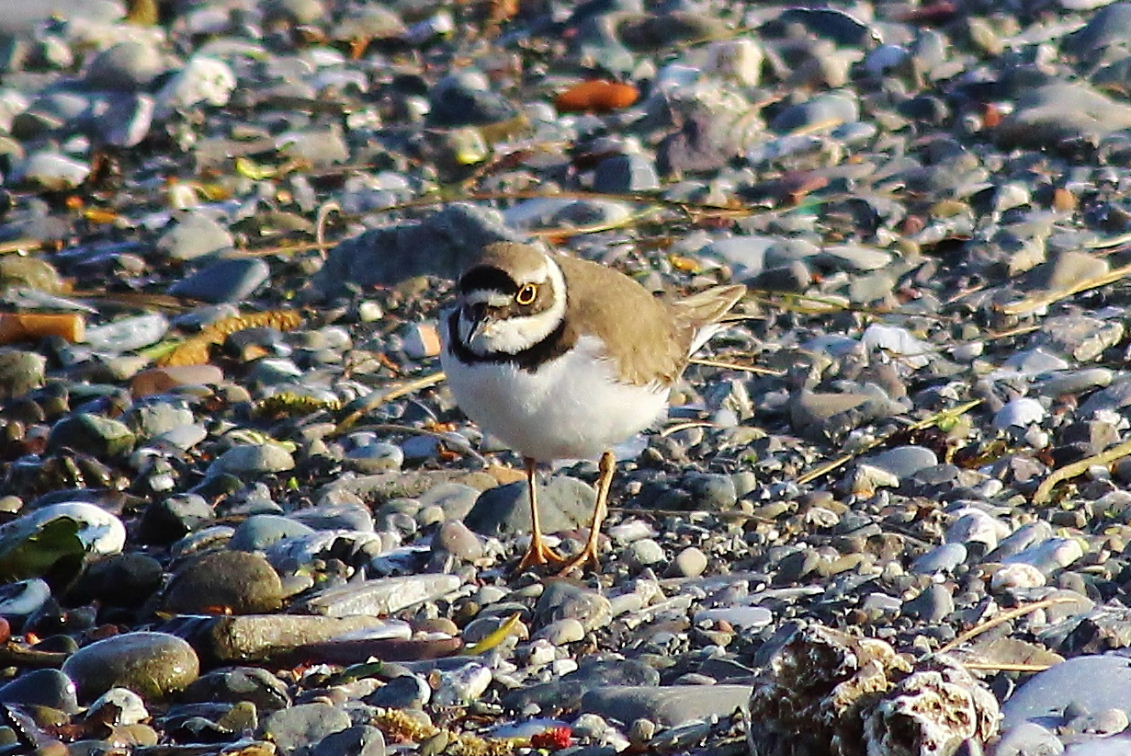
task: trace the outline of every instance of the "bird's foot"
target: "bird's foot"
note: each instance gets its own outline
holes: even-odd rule
[[[599,571],[600,567],[600,561],[597,552],[597,547],[595,542],[589,542],[581,552],[572,558],[562,561],[566,563],[556,575],[556,577],[565,577],[575,570],[583,570],[587,565],[591,565],[595,571]]]
[[[552,548],[540,537],[531,538],[530,546],[516,569],[520,572],[534,566],[549,565],[553,567],[564,564],[567,560]]]

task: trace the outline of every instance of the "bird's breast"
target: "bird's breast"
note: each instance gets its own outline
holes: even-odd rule
[[[613,363],[605,357],[603,344],[591,336],[582,336],[573,348],[528,370],[507,362],[461,362],[448,345],[442,354],[442,363],[457,402],[471,419],[523,455],[542,461],[596,457],[604,450],[651,426],[665,414],[669,387],[663,384],[633,385],[619,380]]]

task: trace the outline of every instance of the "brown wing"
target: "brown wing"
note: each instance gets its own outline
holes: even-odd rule
[[[639,284],[616,270],[592,262],[561,256],[554,256],[566,279],[568,294],[566,320],[573,339],[588,333],[598,336],[608,345],[609,358],[614,360],[624,381],[637,385],[645,385],[655,381],[665,384],[674,382],[685,367],[693,340],[703,326],[718,319],[742,294],[737,292],[724,306],[713,297],[699,298],[708,293],[670,303],[653,296]],[[745,287],[716,287],[729,290]]]

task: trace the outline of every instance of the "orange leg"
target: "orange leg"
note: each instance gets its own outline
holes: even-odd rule
[[[607,511],[607,501],[615,468],[615,457],[611,451],[605,451],[602,455],[599,462],[599,477],[596,485],[597,495],[590,527],[589,535],[585,546],[581,552],[567,563],[557,576],[562,577],[576,569],[583,568],[587,563],[591,563],[595,568],[599,568],[598,543],[600,528]]]
[[[527,551],[518,566],[518,570],[522,571],[532,566],[548,564],[556,566],[565,562],[565,558],[560,555],[543,541],[540,524],[535,481],[536,467],[536,461],[525,457],[524,461],[527,478],[532,522],[531,541]]]

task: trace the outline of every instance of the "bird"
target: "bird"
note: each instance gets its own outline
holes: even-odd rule
[[[590,563],[599,567],[598,538],[616,465],[612,447],[659,422],[666,414],[670,391],[694,352],[722,327],[718,321],[747,293],[744,285],[719,285],[683,298],[659,299],[633,279],[611,267],[549,251],[540,245],[518,242],[497,242],[484,247],[479,257],[457,280],[454,304],[440,315],[441,365],[457,404],[470,419],[523,457],[531,511],[531,541],[517,569],[539,566],[560,567],[563,576]],[[568,560],[546,544],[540,527],[535,478],[539,465],[567,459],[598,459],[597,495],[586,544],[580,553]]]

